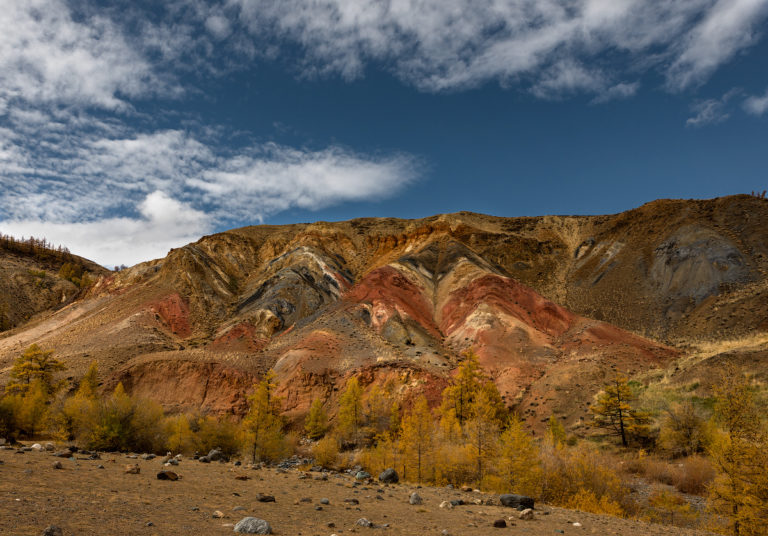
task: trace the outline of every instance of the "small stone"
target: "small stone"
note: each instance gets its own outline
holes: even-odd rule
[[[150,453],[146,453],[144,454],[143,454],[139,457],[143,460],[151,460],[155,458],[157,456],[154,454]]]
[[[153,522],[147,522],[146,525],[147,527],[151,527],[155,525],[154,524]]]
[[[101,469],[105,469],[104,465],[100,464],[96,466],[98,467],[96,468]]]
[[[55,447],[53,443],[49,442],[45,444],[45,450],[49,452],[51,452],[55,450]]]
[[[582,524],[578,522],[575,522],[571,524],[575,527],[581,527],[582,525]]]
[[[493,527],[496,528],[506,528],[507,524],[505,520],[503,519],[498,519],[493,522]]]
[[[243,481],[247,481],[250,477],[246,475],[236,475],[235,478],[237,480]]]
[[[453,502],[446,501],[442,501],[439,506],[440,508],[447,509],[453,509],[454,507],[455,506],[451,503]]]
[[[124,473],[127,474],[140,474],[140,468],[138,464],[128,464],[130,465],[125,465],[124,469]]]
[[[260,493],[258,494],[257,495],[257,499],[258,501],[263,503],[272,502],[276,502],[275,498],[274,496]]]
[[[218,510],[217,510],[212,513],[212,517],[216,519],[219,519],[224,518],[224,513]]]
[[[320,501],[321,504],[326,505],[330,504],[330,502],[328,498],[322,498]]]
[[[424,502],[423,501],[419,494],[415,492],[414,492],[410,495],[409,502],[412,505],[420,505]]]
[[[63,536],[63,530],[59,527],[55,525],[50,525],[43,530],[42,535],[43,536]]]
[[[63,464],[59,461],[55,461],[52,465],[53,469],[63,469]]]
[[[365,480],[371,478],[371,477],[370,473],[361,470],[356,473],[355,478],[358,480]]]
[[[41,451],[43,450],[43,446],[41,444],[37,443],[34,444],[30,446],[31,449],[37,451]]]
[[[272,534],[272,530],[268,522],[262,519],[251,517],[246,517],[239,521],[234,527],[233,532],[247,534],[260,534],[264,535],[268,534]]]
[[[236,512],[239,511],[245,511],[246,509],[245,507],[241,506],[236,506],[232,508],[232,511]]]
[[[355,498],[348,498],[343,500],[346,503],[357,505],[359,504],[359,500]]]
[[[473,488],[469,486],[462,486],[461,489],[461,491],[466,492],[472,492],[473,490]]]
[[[527,508],[521,511],[520,511],[518,515],[519,519],[524,520],[530,520],[534,519],[534,512],[531,508]]]
[[[315,506],[315,510],[320,511],[324,510],[323,509],[323,507],[318,505],[319,506]]]
[[[157,479],[160,480],[164,480],[175,481],[179,480],[179,476],[174,472],[164,470],[157,473]]]
[[[369,528],[373,527],[374,523],[369,520],[365,518],[361,518],[357,520],[356,525]]]

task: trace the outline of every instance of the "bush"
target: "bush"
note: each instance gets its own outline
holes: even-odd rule
[[[336,466],[338,461],[340,446],[339,438],[333,435],[329,435],[319,440],[312,448],[312,455],[314,458],[316,464],[328,468],[332,468]]]
[[[681,469],[676,477],[674,485],[681,492],[694,495],[704,495],[710,483],[714,480],[716,473],[709,460],[701,456],[693,456],[683,460]]]

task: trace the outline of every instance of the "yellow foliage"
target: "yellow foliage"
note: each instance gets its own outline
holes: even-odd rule
[[[563,505],[565,508],[597,514],[611,515],[618,517],[624,517],[625,513],[621,505],[605,495],[598,497],[592,490],[584,489],[579,489],[576,493],[569,498]]]
[[[339,454],[339,439],[333,435],[327,435],[318,441],[312,448],[312,453],[315,463],[323,467],[330,468],[336,467]]]
[[[497,465],[500,478],[499,484],[504,487],[496,488],[496,491],[505,493],[510,491],[536,498],[541,497],[542,475],[541,461],[539,451],[532,438],[523,428],[522,422],[518,419],[513,419],[508,427],[500,437],[501,448],[500,455]]]
[[[328,422],[327,415],[323,407],[323,403],[321,399],[318,398],[313,401],[305,421],[304,429],[307,435],[311,439],[318,439],[324,436],[328,427]]]
[[[340,395],[339,404],[337,430],[342,440],[357,444],[361,438],[360,429],[363,423],[362,389],[357,378],[354,375],[347,380],[344,392]]]
[[[244,450],[250,454],[253,462],[260,461],[275,461],[286,455],[290,449],[283,432],[283,423],[280,416],[281,406],[281,401],[275,394],[276,387],[274,371],[270,370],[258,385],[254,393],[248,398],[249,404],[249,412],[241,423],[240,438]]]

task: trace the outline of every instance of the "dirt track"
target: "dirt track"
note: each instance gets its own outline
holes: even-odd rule
[[[123,455],[104,455],[102,460],[61,459],[44,452],[17,454],[15,450],[0,450],[0,533],[4,536],[40,535],[49,524],[59,525],[66,535],[224,535],[233,533],[233,524],[248,515],[266,519],[278,535],[311,535],[326,536],[351,532],[366,534],[440,535],[445,530],[453,536],[497,534],[520,534],[539,536],[591,534],[637,536],[706,534],[699,532],[537,505],[535,519],[530,521],[509,520],[516,512],[510,508],[469,504],[449,510],[438,508],[441,501],[456,499],[488,499],[493,495],[438,488],[417,488],[409,485],[356,484],[349,475],[329,474],[326,481],[313,479],[320,473],[309,473],[311,478],[301,479],[302,472],[291,470],[282,473],[275,469],[244,469],[221,463],[204,464],[191,460],[183,460],[178,467],[170,467],[183,478],[176,482],[156,480],[156,474],[162,467],[159,459],[148,461],[128,459]],[[390,524],[388,528],[371,529],[355,525],[360,518],[366,518],[378,525]],[[407,500],[413,491],[418,491],[424,501],[422,506],[411,506]],[[139,463],[141,474],[123,474],[127,463]],[[257,502],[258,493],[273,495],[277,501],[269,503]],[[491,526],[496,519],[505,519],[508,526],[502,529]],[[63,469],[53,469],[53,462],[62,461]],[[212,517],[217,509],[226,516],[219,519]],[[344,499],[358,499],[359,505],[345,503]],[[249,476],[248,480],[236,480],[235,476]],[[318,510],[322,498],[330,500]],[[234,511],[237,506],[246,510]]]

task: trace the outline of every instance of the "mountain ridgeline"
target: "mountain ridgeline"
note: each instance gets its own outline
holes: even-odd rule
[[[14,358],[31,342],[53,349],[75,379],[95,360],[106,375],[104,390],[122,382],[128,391],[157,400],[168,408],[240,413],[245,408],[245,395],[266,369],[274,368],[288,418],[302,419],[315,397],[324,400],[332,417],[341,385],[353,373],[363,386],[392,381],[404,403],[422,392],[434,404],[463,353],[471,347],[509,405],[536,429],[553,413],[577,431],[602,383],[617,371],[641,378],[660,374],[674,381],[705,377],[727,359],[761,371],[768,356],[768,200],[746,195],[707,200],[659,200],[617,215],[506,218],[467,213],[441,215],[417,220],[359,219],[345,222],[246,227],[206,237],[169,253],[166,257],[114,273],[105,273],[74,302],[65,299],[0,337],[0,383]]]

